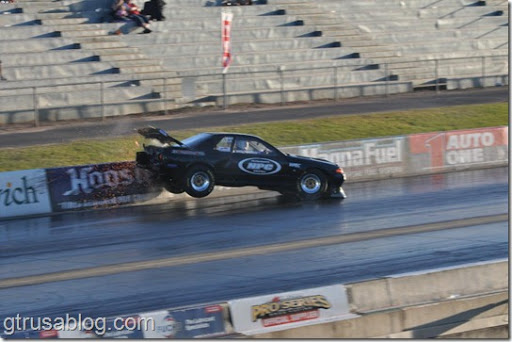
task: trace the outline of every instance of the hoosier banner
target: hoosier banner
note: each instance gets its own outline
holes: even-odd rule
[[[160,190],[155,188],[148,171],[137,168],[134,162],[122,162],[65,167],[48,169],[46,171],[53,211],[56,212],[77,209],[91,208],[129,203],[147,200],[159,194]]]

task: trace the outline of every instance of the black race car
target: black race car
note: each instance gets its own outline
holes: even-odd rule
[[[292,195],[304,200],[313,200],[325,197],[346,198],[342,187],[345,177],[343,170],[337,165],[325,160],[285,154],[257,136],[233,133],[201,133],[180,141],[170,136],[162,129],[147,127],[136,130],[150,142],[144,144],[144,150],[136,153],[136,162],[139,167],[152,170],[165,188],[172,193],[186,193],[193,197],[200,198],[210,194],[216,184],[230,187],[253,186],[266,190],[278,191],[285,195]]]

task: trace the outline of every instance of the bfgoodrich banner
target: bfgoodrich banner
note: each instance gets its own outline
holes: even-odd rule
[[[230,301],[231,314],[235,331],[241,333],[250,335],[288,329],[295,327],[357,317],[357,315],[351,314],[345,288],[342,284],[325,287],[273,294]]]
[[[148,171],[136,167],[134,162],[118,162],[112,163],[55,168],[46,170],[53,212],[57,212],[76,209],[91,208],[129,203],[147,200],[159,194],[162,189],[155,188]]]
[[[51,212],[51,208],[49,200],[48,189],[46,182],[45,170],[40,169],[34,170],[27,170],[7,172],[0,173],[0,217],[9,217],[14,216],[47,213]]]

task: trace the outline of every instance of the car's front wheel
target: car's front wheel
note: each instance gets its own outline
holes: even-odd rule
[[[316,200],[322,197],[327,189],[327,180],[325,176],[322,172],[315,170],[307,171],[300,176],[297,182],[297,189],[299,198],[303,200]]]
[[[197,198],[201,198],[206,196],[210,194],[213,190],[215,185],[215,179],[212,171],[208,168],[204,166],[198,165],[190,168],[187,172],[185,176],[185,185],[184,189],[186,193],[193,197]]]

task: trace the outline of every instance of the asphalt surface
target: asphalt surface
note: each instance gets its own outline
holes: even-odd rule
[[[335,103],[325,101],[307,105],[277,106],[265,106],[259,109],[251,108],[240,110],[229,108],[225,111],[194,111],[164,116],[130,116],[90,122],[65,122],[46,124],[44,126],[31,128],[10,126],[0,128],[0,147],[17,147],[67,142],[78,139],[115,137],[134,133],[134,129],[150,125],[170,131],[176,130],[213,127],[275,121],[315,118],[331,116],[348,115],[367,113],[379,113],[404,110],[498,102],[507,102],[509,98],[509,87],[498,87],[496,88],[472,89],[459,91],[427,92],[400,94],[387,97],[369,97],[345,99]]]
[[[271,192],[230,197],[186,201],[176,200],[160,205],[122,208],[105,211],[72,213],[48,217],[0,221],[0,299],[0,322],[8,316],[61,316],[67,313],[74,315],[108,316],[156,310],[200,303],[222,301],[244,297],[357,281],[389,275],[508,258],[508,168],[502,168],[346,184],[349,199],[311,203],[288,202]],[[94,273],[103,268],[109,270],[104,274]],[[69,272],[78,272],[72,278]]]

